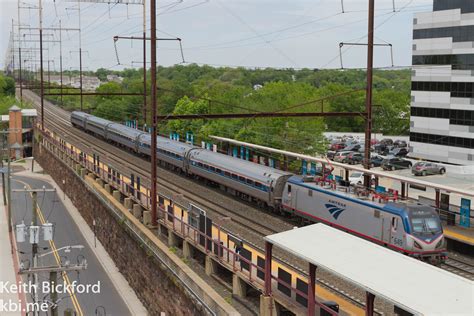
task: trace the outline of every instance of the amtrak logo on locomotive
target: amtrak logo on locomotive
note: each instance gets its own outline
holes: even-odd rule
[[[346,205],[343,203],[338,202],[333,200],[329,200],[329,203],[325,205],[328,210],[335,220],[337,220],[340,215],[341,215],[344,210],[345,212]],[[331,203],[333,204],[328,204]]]

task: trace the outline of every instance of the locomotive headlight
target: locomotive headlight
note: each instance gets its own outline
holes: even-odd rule
[[[436,248],[441,248],[443,246],[444,242],[444,237],[442,237],[437,244],[435,248],[438,249]]]
[[[416,241],[414,241],[414,247],[418,249],[422,249],[422,246]]]

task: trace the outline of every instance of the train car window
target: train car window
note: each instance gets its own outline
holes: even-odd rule
[[[239,181],[245,182],[245,178],[241,176],[239,176]]]
[[[255,186],[258,188],[262,188],[262,184],[258,182],[255,182]]]
[[[207,164],[203,164],[203,165],[205,169],[209,169],[209,166]]]
[[[252,185],[253,185],[254,181],[253,183],[253,180],[249,179],[246,179],[247,184]]]
[[[392,217],[392,229],[395,233],[397,231],[398,225],[398,218],[394,217]]]
[[[232,174],[232,178],[236,180],[238,179],[238,176],[234,174]]]
[[[201,167],[203,167],[203,164],[200,162],[198,162],[198,166]]]
[[[222,170],[217,168],[216,167],[216,172],[220,174],[221,172],[222,174]]]
[[[224,174],[225,176],[230,177],[231,177],[231,174],[229,172],[225,171]]]
[[[288,185],[287,190],[288,188],[288,193],[291,193],[291,185]]]
[[[310,188],[308,191],[308,196],[312,197],[313,196],[313,192]]]
[[[209,169],[214,172],[216,171],[215,167],[211,166],[210,167]]]

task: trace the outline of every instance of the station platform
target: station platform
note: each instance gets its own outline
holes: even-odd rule
[[[444,226],[443,228],[445,237],[471,246],[474,246],[474,228],[466,228],[459,226]]]

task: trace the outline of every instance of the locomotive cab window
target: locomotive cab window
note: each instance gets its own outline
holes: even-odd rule
[[[288,185],[287,190],[288,188],[288,193],[291,193],[291,185]]]

